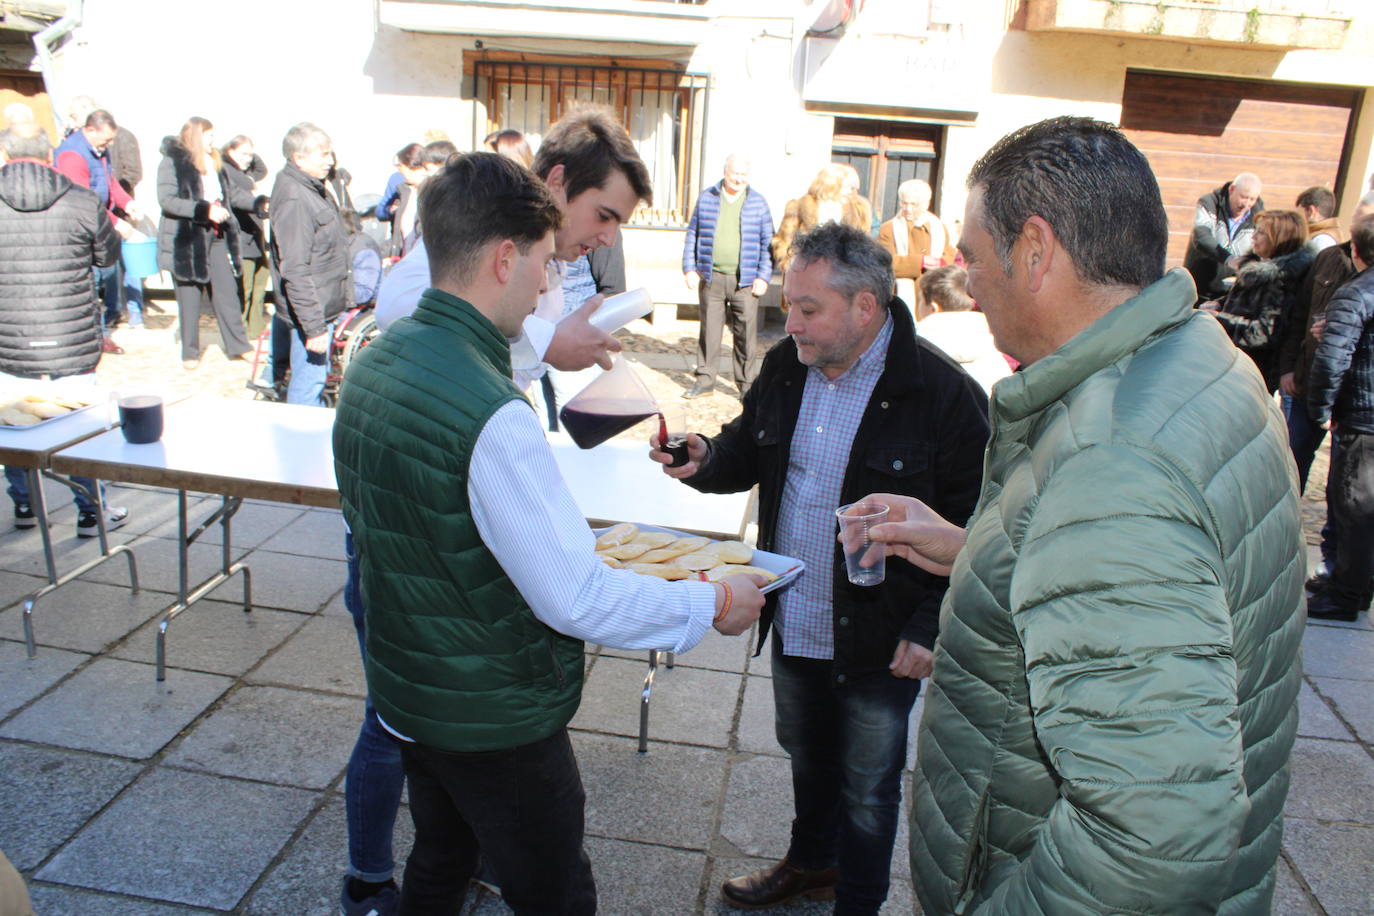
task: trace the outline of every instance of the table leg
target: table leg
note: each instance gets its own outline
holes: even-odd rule
[[[38,521],[43,544],[48,574],[48,584],[33,592],[23,601],[22,620],[28,658],[36,658],[36,643],[32,622],[32,612],[38,600],[62,585],[80,576],[117,555],[124,554],[128,562],[132,595],[140,592],[135,556],[127,544],[109,548],[105,527],[104,507],[99,495],[99,482],[94,483],[94,492],[66,477],[47,470],[30,469],[28,473],[30,486],[30,504]],[[100,556],[83,564],[63,575],[58,576],[48,525],[46,502],[42,485],[44,476],[64,484],[82,489],[98,507]]]
[[[654,679],[657,671],[659,651],[650,649],[648,659],[648,670],[645,677],[641,693],[640,720],[638,747],[638,753],[647,753],[647,738],[650,700]]]
[[[189,529],[186,490],[178,490],[178,590],[177,601],[163,612],[163,618],[159,623],[156,641],[156,680],[160,682],[166,680],[166,634],[172,619],[237,573],[242,573],[244,580],[244,612],[250,612],[252,607],[251,572],[244,563],[231,563],[232,549],[232,532],[231,519],[243,503],[240,497],[224,496],[220,507],[200,524],[193,533]],[[189,583],[189,546],[217,521],[222,527],[221,569],[191,590]]]

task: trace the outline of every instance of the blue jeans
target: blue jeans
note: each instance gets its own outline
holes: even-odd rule
[[[4,470],[8,484],[7,493],[16,505],[31,503],[27,472],[25,468],[6,466]],[[72,487],[75,502],[80,512],[95,511],[95,505],[85,493],[76,487]],[[71,478],[78,484],[94,489],[95,481],[89,478]]]
[[[814,871],[838,864],[839,876],[835,912],[839,916],[876,916],[886,898],[901,798],[901,776],[906,760],[909,716],[921,684],[918,680],[894,677],[885,673],[854,679],[840,687],[832,684],[832,661],[785,656],[781,638],[774,630],[772,663],[777,739],[791,757],[795,810],[788,860],[798,867]]]
[[[144,327],[143,306],[144,291],[142,279],[133,277],[125,273],[123,280],[123,290],[127,307],[129,327]]]
[[[350,873],[365,882],[381,883],[391,878],[394,871],[392,840],[404,783],[404,773],[399,742],[381,726],[369,696],[365,701],[364,719],[347,768],[345,801],[348,830]],[[345,535],[348,576],[344,592],[345,605],[354,620],[361,656],[366,662],[365,615],[359,577],[359,567],[353,538],[350,533]]]
[[[291,372],[287,392],[287,403],[314,406],[325,406],[323,394],[329,371],[329,351],[322,353],[314,353],[306,349],[304,332],[282,319],[274,318],[274,354],[276,350],[276,342],[284,335],[289,335],[289,363]],[[332,337],[335,323],[329,322],[325,332]]]
[[[97,292],[103,304],[101,316],[102,331],[117,321],[121,313],[121,297],[123,284],[122,275],[122,265],[117,261],[107,267],[93,267],[94,279]]]

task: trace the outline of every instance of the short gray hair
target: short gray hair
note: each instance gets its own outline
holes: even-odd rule
[[[838,223],[830,222],[796,238],[788,251],[792,267],[799,269],[817,261],[826,261],[830,267],[830,286],[850,300],[863,291],[872,292],[879,304],[885,306],[891,299],[895,281],[891,254],[863,231]]]
[[[293,161],[295,156],[304,154],[331,143],[330,136],[317,126],[309,122],[301,122],[292,127],[285,136],[282,143],[283,156],[289,161]]]
[[[51,153],[51,148],[46,134],[41,131],[31,132],[7,129],[0,133],[0,147],[10,160],[21,159],[31,159],[47,161]]]

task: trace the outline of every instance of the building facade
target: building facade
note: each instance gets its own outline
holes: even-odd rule
[[[967,170],[998,137],[1023,124],[1057,114],[1089,115],[1122,124],[1155,165],[1171,216],[1171,260],[1181,260],[1195,199],[1243,170],[1260,174],[1269,206],[1289,206],[1301,188],[1322,183],[1336,191],[1342,213],[1350,213],[1374,169],[1374,11],[1355,0],[961,0],[525,0],[334,0],[243,0],[210,16],[197,5],[171,0],[105,0],[66,4],[66,26],[44,61],[35,53],[23,67],[24,43],[0,31],[0,80],[41,77],[59,115],[70,95],[90,94],[141,139],[146,174],[153,174],[160,142],[193,113],[213,120],[222,139],[248,133],[272,168],[280,164],[279,139],[295,121],[312,120],[333,135],[341,163],[354,175],[354,194],[381,192],[395,151],[430,130],[443,131],[462,148],[474,148],[489,131],[512,126],[537,138],[547,124],[581,101],[609,105],[621,115],[654,177],[655,199],[625,230],[630,283],[649,286],[659,302],[690,301],[679,271],[683,229],[697,193],[717,180],[727,154],[745,152],[754,162],[752,181],[779,217],[787,201],[804,193],[815,173],[831,160],[852,163],[881,218],[893,216],[899,182],[921,176],[935,187],[935,209],[955,224],[962,218]],[[153,205],[151,182],[144,180],[138,196]]]

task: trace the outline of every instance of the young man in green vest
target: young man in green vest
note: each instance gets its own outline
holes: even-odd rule
[[[368,690],[382,725],[400,740],[417,837],[405,870],[400,912],[407,915],[456,913],[481,853],[515,914],[593,914],[596,892],[582,843],[584,794],[566,728],[581,699],[583,639],[621,648],[687,650],[713,626],[725,634],[743,633],[756,620],[764,599],[752,577],[728,577],[720,583],[668,582],[606,567],[594,556],[594,538],[563,483],[535,413],[511,379],[510,344],[545,288],[561,214],[547,187],[528,171],[493,153],[463,155],[427,181],[420,198],[432,281],[414,314],[395,323],[351,365],[335,422],[334,453],[344,513],[358,549],[366,617]]]

